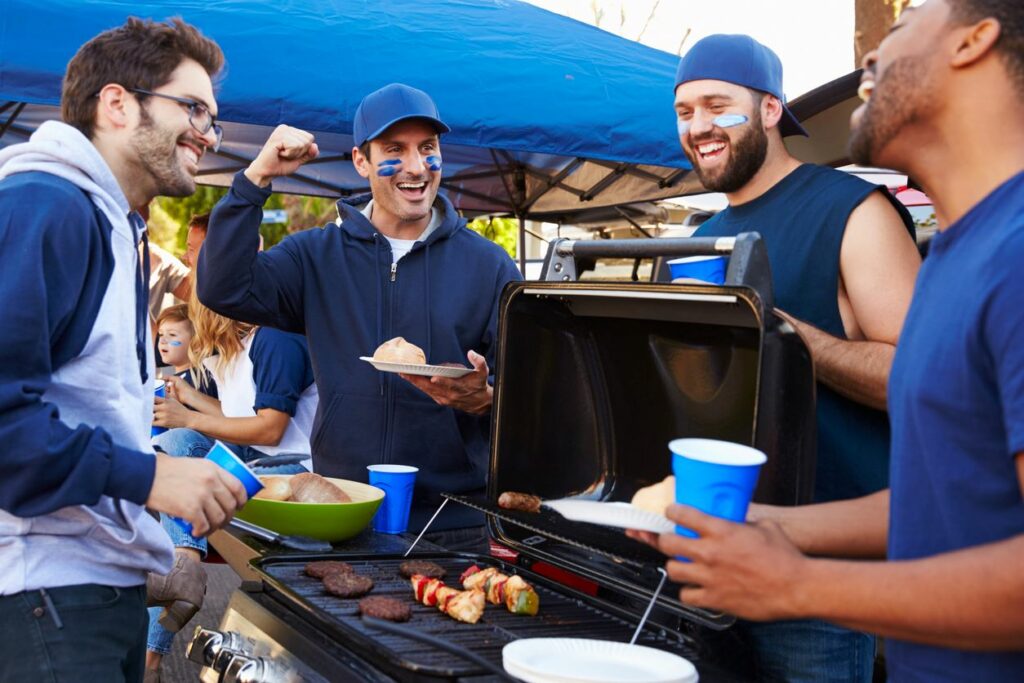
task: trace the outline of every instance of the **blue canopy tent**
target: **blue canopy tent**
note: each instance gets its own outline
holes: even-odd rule
[[[516,0],[177,0],[173,2],[130,2],[123,0],[5,0],[0,22],[0,146],[24,140],[41,121],[59,116],[60,82],[68,61],[83,42],[132,15],[160,19],[179,15],[219,42],[229,63],[217,98],[226,136],[221,152],[204,157],[200,182],[223,186],[255,156],[274,126],[284,122],[316,133],[322,157],[274,186],[277,191],[340,197],[368,189],[350,165],[352,118],[362,96],[390,82],[401,81],[430,92],[452,132],[443,138],[444,188],[457,207],[469,214],[500,214],[559,221],[583,210],[676,196],[701,189],[677,144],[671,104],[675,57]]]

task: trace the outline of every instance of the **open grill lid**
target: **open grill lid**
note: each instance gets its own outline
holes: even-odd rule
[[[500,301],[499,340],[493,405],[490,476],[486,498],[447,497],[487,512],[491,535],[530,561],[541,560],[577,574],[626,597],[638,610],[653,596],[665,558],[659,552],[626,537],[621,530],[569,521],[547,508],[536,514],[499,509],[495,501],[504,490],[532,493],[546,500],[574,497],[600,501],[629,501],[639,488],[658,482],[671,473],[667,442],[678,437],[714,438],[752,445],[768,455],[754,499],[783,505],[810,501],[815,449],[814,378],[810,355],[794,330],[772,314],[771,273],[763,245],[755,232],[732,239],[624,240],[552,243],[545,265],[546,282],[521,282],[508,285]],[[575,281],[575,257],[675,257],[712,253],[731,254],[725,286]],[[677,600],[678,588],[668,584],[657,602],[662,609],[707,626],[723,629],[734,621],[730,616],[684,606]]]

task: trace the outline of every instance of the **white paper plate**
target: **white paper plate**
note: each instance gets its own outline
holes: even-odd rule
[[[612,641],[570,638],[531,638],[514,641],[502,648],[503,666],[510,674],[530,683],[696,683],[699,677],[693,664],[680,656],[653,648]]]
[[[386,372],[425,376],[437,376],[451,378],[458,378],[473,372],[473,368],[419,364],[409,364],[378,361],[370,357],[360,357],[360,359],[371,364],[379,371]]]
[[[635,529],[660,533],[674,532],[676,526],[665,517],[636,507],[626,502],[606,502],[572,499],[544,501],[544,505],[560,513],[567,519],[627,529]]]

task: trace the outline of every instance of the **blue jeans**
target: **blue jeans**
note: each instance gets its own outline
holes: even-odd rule
[[[736,623],[752,643],[758,660],[759,680],[768,683],[816,683],[826,681],[830,683],[871,683],[873,672],[876,644],[873,636],[817,620],[794,620],[788,621],[761,623],[742,621]]]
[[[49,605],[39,591],[28,591],[0,597],[0,681],[50,683],[66,683],[84,681],[120,683],[137,683],[142,680],[145,659],[146,597],[145,586],[123,588],[94,584],[80,584],[48,589]]]
[[[200,432],[183,428],[174,428],[152,438],[152,443],[169,455],[180,457],[205,457],[214,444],[214,440]],[[186,531],[173,518],[161,513],[161,523],[176,548],[190,548],[197,551],[205,558],[208,548],[207,540],[203,538],[196,538]],[[162,610],[162,607],[153,607],[148,610],[150,619],[147,650],[164,655],[170,652],[172,642],[175,634],[162,627],[157,621]],[[257,475],[290,474],[305,472],[305,468],[299,464],[273,466],[253,466],[253,470]],[[245,463],[265,455],[250,446],[241,446],[224,442],[226,446],[239,456]]]

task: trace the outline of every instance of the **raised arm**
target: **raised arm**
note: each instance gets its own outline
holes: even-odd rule
[[[267,252],[259,252],[259,226],[263,217],[262,207],[271,193],[270,184],[273,178],[290,174],[306,161],[316,157],[317,148],[310,134],[285,126],[278,126],[258,156],[244,172],[237,174],[228,193],[212,211],[206,239],[200,254],[197,270],[197,294],[202,303],[219,313],[231,318],[298,332],[303,332],[303,277],[300,256],[288,240]]]

